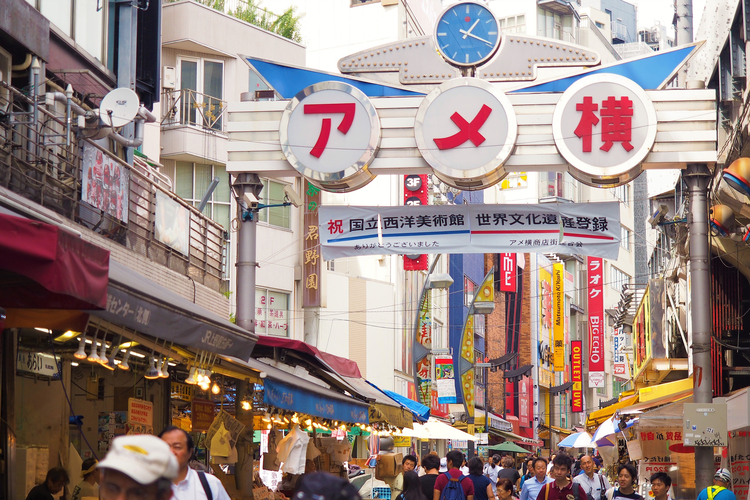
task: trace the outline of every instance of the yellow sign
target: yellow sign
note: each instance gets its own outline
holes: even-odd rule
[[[565,307],[564,284],[564,268],[562,263],[555,263],[553,266],[553,349],[554,371],[561,372],[565,370]]]
[[[539,386],[548,388],[552,387],[552,378],[553,380],[552,372],[546,369],[539,367]]]
[[[394,442],[394,446],[397,447],[410,447],[411,445],[411,437],[407,436],[393,436]]]
[[[634,358],[635,373],[637,377],[651,359],[652,355],[651,349],[652,345],[651,335],[650,306],[650,290],[648,286],[640,304],[633,322],[632,333],[632,342]]]

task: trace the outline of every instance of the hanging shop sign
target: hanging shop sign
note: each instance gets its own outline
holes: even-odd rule
[[[500,291],[507,292],[516,292],[517,285],[516,280],[517,267],[516,262],[516,253],[500,253]]]
[[[161,191],[157,190],[155,194],[154,235],[157,240],[185,255],[189,255],[190,251],[190,214],[189,210]]]
[[[59,377],[60,371],[60,366],[53,355],[30,351],[19,350],[17,354],[17,370],[55,378]]]
[[[266,378],[264,382],[264,403],[278,408],[311,415],[323,418],[355,423],[369,423],[368,407],[354,402],[339,401],[319,394],[313,394],[279,381]]]
[[[582,364],[583,358],[582,341],[578,340],[579,341],[571,341],[571,380],[573,384],[571,395],[571,411],[575,413],[578,412],[583,412],[583,389],[582,385],[583,369]]]
[[[422,206],[428,204],[428,182],[427,175],[417,175],[413,174],[404,176],[404,206]],[[428,256],[425,254],[410,254],[403,256],[404,270],[409,271],[428,271]]]
[[[619,252],[620,226],[620,206],[615,202],[591,204],[487,205],[471,205],[396,207],[372,207],[328,206],[320,207],[320,222],[319,231],[323,259],[328,260],[352,256],[421,253],[496,253],[500,251],[579,254],[616,259]]]
[[[618,378],[626,380],[630,380],[630,372],[629,367],[625,353],[625,347],[626,339],[623,326],[618,328],[614,329],[613,340],[613,375]]]
[[[621,184],[634,179],[642,170],[642,163],[653,147],[656,138],[657,122],[655,107],[646,92],[629,79],[616,74],[596,74],[582,78],[574,83],[565,91],[555,107],[552,123],[553,134],[556,146],[573,171],[572,175],[587,184]]]
[[[533,404],[533,378],[525,375],[518,384],[519,389],[519,425],[522,427],[531,427],[533,416],[532,408]]]
[[[565,319],[564,268],[562,263],[555,263],[553,266],[553,288],[552,292],[553,314],[553,323],[552,327],[553,331],[554,348],[553,361],[555,373],[565,371]]]
[[[728,448],[729,462],[733,483],[732,488],[737,498],[747,499],[750,491],[750,434],[746,431],[730,431],[728,434],[729,439]]]
[[[595,388],[604,387],[604,330],[605,326],[604,309],[604,288],[603,263],[601,258],[595,257],[587,257],[587,277],[588,281],[587,292],[587,305],[589,325],[589,361],[588,365],[589,373],[589,388]]]
[[[416,374],[418,401],[422,404],[431,407],[432,378],[432,371],[431,358],[428,354],[432,346],[432,329],[431,306],[431,294],[429,290],[425,290],[418,314],[417,325],[417,337],[416,341],[424,348],[425,354],[422,358],[417,360]]]
[[[554,352],[553,313],[552,284],[551,266],[547,264],[547,260],[540,257],[538,259],[539,268],[538,272],[539,280],[539,315],[539,368],[551,373],[554,367]],[[552,387],[551,383],[543,385],[546,387]],[[540,384],[542,384],[541,380],[542,376],[540,374]]]
[[[450,185],[479,185],[492,186],[507,175],[502,166],[511,154],[515,145],[518,127],[512,105],[504,93],[488,82],[473,78],[456,78],[437,87],[424,98],[417,112],[414,128],[414,135],[419,152],[440,179]]]
[[[207,431],[210,427],[215,417],[215,405],[212,401],[193,399],[191,405],[191,422],[193,431],[198,432]]]
[[[305,180],[306,188],[304,192],[305,209],[304,216],[303,266],[303,273],[304,287],[302,296],[303,302],[303,307],[319,307],[323,305],[322,282],[322,261],[318,229],[319,225],[319,216],[318,212],[321,202],[321,189]]]
[[[633,322],[632,333],[632,340],[634,360],[634,375],[640,374],[652,358],[652,343],[651,339],[652,335],[650,316],[650,310],[651,304],[649,287],[647,287],[645,292],[639,305]]]
[[[132,424],[153,427],[153,403],[135,398],[129,398],[128,403],[127,420],[128,424]]]
[[[439,404],[456,404],[455,373],[452,357],[435,357],[435,369],[436,375],[435,380],[435,384],[437,391]]]
[[[319,186],[338,191],[348,191],[362,187],[375,177],[367,171],[374,158],[380,143],[380,121],[373,105],[363,92],[348,84],[330,81],[315,84],[304,89],[289,102],[281,117],[279,132],[283,153],[291,165],[301,174]]]

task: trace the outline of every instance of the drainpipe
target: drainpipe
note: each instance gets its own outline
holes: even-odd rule
[[[146,107],[141,106],[134,121],[135,123],[134,139],[129,139],[114,131],[114,130],[109,133],[108,137],[124,147],[137,147],[143,144],[145,123],[152,123],[156,122],[156,116],[145,108]]]

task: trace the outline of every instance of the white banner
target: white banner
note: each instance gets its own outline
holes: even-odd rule
[[[618,202],[580,204],[492,205],[463,205],[373,207],[325,206],[319,207],[320,221],[319,229],[323,259],[328,260],[344,257],[366,255],[407,254],[531,252],[544,253],[572,253],[614,259],[618,257],[620,233],[620,211]]]
[[[613,375],[619,379],[628,380],[630,379],[630,372],[625,352],[625,345],[626,339],[623,328],[621,327],[614,330],[613,339],[613,356],[614,370]]]

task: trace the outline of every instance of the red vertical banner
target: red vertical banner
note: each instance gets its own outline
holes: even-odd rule
[[[588,297],[587,301],[589,326],[589,353],[590,357],[588,366],[590,374],[596,372],[604,372],[604,303],[603,262],[601,258],[591,257],[587,257],[587,289]]]
[[[583,412],[583,399],[582,376],[582,358],[583,354],[582,347],[582,341],[571,341],[571,355],[572,359],[571,368],[571,380],[573,383],[572,391],[571,412]]]
[[[500,253],[500,291],[507,292],[516,292],[516,274],[517,270],[516,257],[516,253]]]
[[[404,176],[404,205],[409,206],[419,206],[428,204],[427,183],[428,182],[427,175],[419,175],[413,174]],[[404,270],[408,271],[419,270],[428,270],[428,259],[426,254],[403,255]]]

